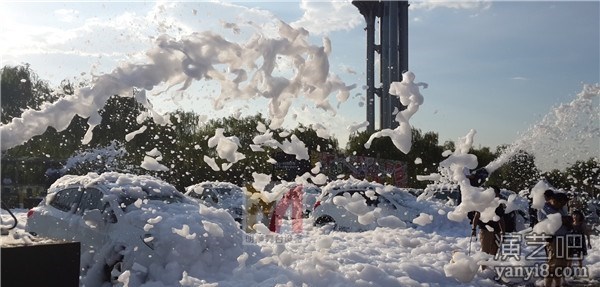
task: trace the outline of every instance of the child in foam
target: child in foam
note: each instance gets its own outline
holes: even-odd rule
[[[482,251],[491,255],[496,255],[498,251],[499,247],[499,243],[501,238],[505,231],[505,221],[504,223],[505,206],[501,203],[495,210],[496,215],[500,218],[498,221],[493,221],[483,222],[479,219],[480,217],[480,213],[476,212],[473,219],[472,231],[472,235],[476,234],[477,225],[480,229],[480,235],[481,249]],[[494,185],[495,196],[501,199],[500,189]],[[487,267],[483,266],[481,267],[484,269]]]
[[[548,255],[548,259],[547,263],[549,268],[547,273],[548,275],[545,279],[545,286],[552,286],[553,281],[556,286],[561,286],[562,281],[561,270],[568,266],[569,263],[566,254],[565,238],[571,228],[571,219],[567,214],[563,207],[568,203],[568,196],[564,193],[558,192],[554,192],[549,199],[548,204],[548,208],[545,207],[543,213],[539,214],[540,224],[543,220],[547,220],[549,215],[556,214],[561,214],[561,226],[555,231],[553,235],[546,244],[546,250]]]
[[[569,250],[569,254],[571,259],[578,259],[579,263],[579,267],[583,267],[583,260],[584,256],[587,256],[587,249],[591,249],[591,245],[590,232],[588,227],[585,221],[585,217],[582,211],[576,210],[571,214],[573,223],[571,235],[568,242]]]

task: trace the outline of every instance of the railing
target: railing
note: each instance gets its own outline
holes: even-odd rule
[[[1,228],[1,235],[8,235],[8,231],[14,229],[17,225],[18,221],[16,217],[12,212],[6,205],[4,202],[1,202],[2,208],[6,210],[10,214],[13,219],[13,225],[9,228],[7,228],[3,226]]]

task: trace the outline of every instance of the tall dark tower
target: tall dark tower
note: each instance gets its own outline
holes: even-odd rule
[[[352,2],[364,17],[366,22],[367,42],[366,72],[367,82],[367,97],[366,102],[367,110],[366,117],[369,124],[367,130],[371,132],[375,130],[375,95],[380,96],[380,128],[396,128],[398,125],[393,114],[395,107],[402,111],[405,107],[400,104],[396,96],[389,94],[390,83],[402,80],[402,73],[408,70],[408,1],[381,1],[377,0],[371,1],[364,0]],[[381,87],[375,88],[375,51],[380,55],[380,77]],[[375,44],[375,21],[379,17],[379,35],[380,45]]]

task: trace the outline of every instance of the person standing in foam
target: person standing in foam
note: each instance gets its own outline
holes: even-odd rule
[[[551,287],[553,283],[557,286],[561,286],[564,268],[568,266],[566,242],[566,236],[571,228],[572,227],[571,218],[563,208],[569,200],[566,194],[555,191],[548,201],[548,208],[544,208],[544,212],[540,214],[540,224],[547,220],[553,221],[549,217],[557,214],[561,217],[558,222],[558,228],[548,239],[546,244],[548,271],[545,280],[545,287]]]

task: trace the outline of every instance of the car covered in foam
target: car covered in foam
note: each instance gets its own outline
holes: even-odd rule
[[[102,174],[91,173],[83,176],[67,175],[56,181],[48,190],[47,195],[40,204],[29,211],[26,230],[32,234],[59,240],[81,242],[81,258],[82,284],[89,286],[100,286],[101,282],[119,283],[125,281],[130,283],[157,280],[151,275],[169,272],[168,263],[180,256],[178,269],[201,278],[221,268],[235,268],[237,263],[227,259],[236,257],[243,253],[243,236],[236,223],[225,212],[208,208],[187,198],[170,184],[152,177],[110,172]],[[177,284],[173,281],[164,284]]]
[[[388,185],[351,178],[347,180],[334,180],[322,188],[322,192],[317,199],[312,216],[314,225],[318,226],[333,224],[335,229],[346,231],[360,231],[373,229],[377,227],[405,227],[414,225],[412,221],[420,215],[420,208],[415,196],[407,190]]]
[[[281,203],[283,199],[297,192],[301,203],[301,209],[302,217],[307,218],[312,212],[318,196],[321,194],[321,188],[314,184],[305,182],[301,183],[283,181],[274,183],[270,186],[266,186],[266,190],[272,200],[276,201],[277,205]],[[291,208],[286,211],[286,217],[291,217]]]
[[[208,206],[227,210],[236,222],[241,223],[244,217],[245,201],[245,194],[241,187],[229,182],[218,182],[206,181],[186,187],[185,195],[190,197]]]

